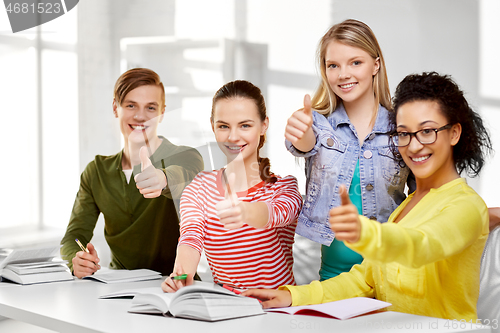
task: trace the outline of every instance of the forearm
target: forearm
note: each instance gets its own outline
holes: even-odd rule
[[[255,228],[259,228],[261,229],[265,227],[269,220],[269,210],[268,205],[264,202],[242,202],[240,203],[243,214],[243,222]]]
[[[283,286],[278,289],[291,291],[292,299],[292,306],[315,304],[330,302],[355,297],[374,297],[374,293],[371,266],[365,262],[360,265],[356,265],[348,272],[322,282],[314,281],[310,285],[294,286]]]
[[[316,143],[316,137],[312,128],[309,128],[304,134],[304,136],[300,139],[296,141],[293,145],[296,149],[302,152],[308,152],[313,149]]]
[[[347,246],[367,258],[380,262],[396,262],[405,266],[417,268],[453,255],[462,251],[476,241],[484,232],[487,215],[486,206],[482,212],[470,207],[475,203],[464,200],[461,204],[462,209],[458,209],[456,205],[446,207],[438,214],[431,217],[417,227],[407,228],[402,225],[388,222],[383,224],[370,220],[360,215],[361,227],[361,236],[358,242],[353,243],[345,242]]]
[[[201,254],[195,249],[187,245],[182,245],[182,244],[178,246],[174,269],[175,270],[181,269],[183,273],[190,274],[194,275],[195,274],[200,260]]]
[[[74,210],[71,218],[64,236],[61,241],[62,246],[60,251],[62,259],[67,260],[68,262],[68,267],[73,271],[72,260],[75,256],[77,252],[81,251],[80,247],[76,244],[75,239],[79,239],[84,245],[90,242],[93,236],[93,232],[97,221],[98,215],[97,216],[93,214],[85,215],[76,214]]]
[[[169,198],[178,199],[181,197],[182,193],[185,188],[194,178],[199,172],[203,170],[203,161],[196,161],[193,165],[186,166],[178,165],[173,165],[169,166],[163,170],[167,180],[167,185],[166,189],[161,193]]]
[[[164,195],[170,195],[173,199],[179,199],[184,189],[196,176],[200,172],[204,169],[204,163],[202,157],[195,149],[189,148],[189,149],[169,156],[163,165],[167,165],[163,170],[167,179],[167,190],[162,193]],[[169,161],[176,163],[174,164],[168,163]]]

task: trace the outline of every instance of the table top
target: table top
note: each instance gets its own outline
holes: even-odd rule
[[[388,311],[341,321],[334,319],[318,317],[272,313],[256,316],[216,322],[208,322],[151,315],[127,313],[131,303],[131,299],[98,299],[99,296],[119,290],[159,286],[161,280],[127,283],[108,284],[87,280],[76,280],[72,281],[22,286],[9,283],[0,283],[0,315],[56,331],[67,332],[181,332],[220,333],[237,331],[241,333],[304,331],[311,332],[330,332],[334,330],[338,332],[393,332],[401,329],[407,332],[490,332],[490,328],[479,324],[454,322],[447,320]]]

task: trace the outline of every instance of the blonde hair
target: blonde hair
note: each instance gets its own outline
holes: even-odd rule
[[[327,47],[332,41],[336,41],[346,45],[358,48],[368,53],[374,59],[379,58],[380,64],[380,68],[373,78],[373,89],[376,101],[372,119],[373,123],[376,118],[379,104],[392,111],[391,99],[385,64],[381,49],[373,32],[366,24],[360,21],[352,19],[348,19],[331,27],[328,31],[322,38],[319,43],[317,51],[317,58],[322,79],[321,83],[314,95],[312,102],[312,107],[318,112],[326,116],[330,115],[338,106],[342,100],[334,93],[329,84],[326,74],[326,64],[325,60]]]

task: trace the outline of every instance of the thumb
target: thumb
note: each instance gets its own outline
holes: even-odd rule
[[[339,189],[339,194],[341,199],[341,203],[342,205],[346,205],[351,204],[350,198],[345,185],[341,185]]]
[[[312,116],[312,107],[311,98],[309,94],[306,94],[304,98],[304,113],[307,115]]]
[[[141,168],[141,172],[145,170],[148,167],[152,165],[152,164],[149,158],[148,151],[146,146],[142,146],[144,147],[141,147],[140,152]]]
[[[235,176],[234,172],[227,177],[226,191],[225,195],[226,199],[230,199],[232,201],[233,205],[234,206],[237,202],[237,198],[238,200],[235,190],[234,192],[235,185],[234,187],[235,181]]]

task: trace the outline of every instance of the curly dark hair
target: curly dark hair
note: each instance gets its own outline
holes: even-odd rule
[[[393,100],[393,106],[394,112],[391,112],[391,121],[392,131],[395,132],[396,126],[396,118],[398,110],[402,105],[415,101],[433,101],[437,102],[443,115],[447,118],[449,124],[461,123],[462,131],[459,141],[453,148],[453,156],[456,168],[460,174],[464,171],[471,177],[477,176],[484,165],[486,155],[492,152],[492,146],[489,133],[485,127],[481,118],[470,106],[464,96],[464,93],[449,75],[441,75],[435,72],[425,72],[421,74],[412,74],[405,77],[397,86]],[[391,142],[393,149],[398,159],[402,159],[396,148]]]

